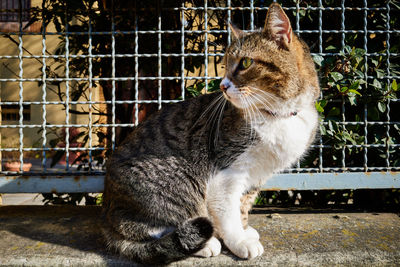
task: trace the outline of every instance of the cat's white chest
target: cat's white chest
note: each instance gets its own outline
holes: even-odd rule
[[[297,116],[293,116],[286,118],[269,120],[260,126],[254,127],[261,140],[260,142],[251,147],[238,158],[231,166],[232,170],[236,170],[246,175],[246,186],[250,187],[255,186],[260,186],[273,174],[291,166],[302,156],[307,149],[310,142],[310,138],[314,133],[318,121],[316,111],[311,109],[300,112]]]

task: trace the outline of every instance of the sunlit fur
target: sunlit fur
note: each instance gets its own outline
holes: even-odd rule
[[[164,107],[139,125],[113,153],[107,162],[103,208],[103,233],[109,248],[132,260],[149,265],[164,264],[194,255],[206,257],[215,256],[221,252],[221,241],[235,255],[244,259],[250,259],[261,255],[264,251],[257,231],[248,225],[247,214],[260,188],[272,176],[297,162],[305,153],[314,139],[318,125],[318,115],[314,103],[319,94],[318,79],[306,45],[293,34],[289,20],[277,3],[270,5],[264,28],[258,32],[246,34],[231,25],[234,38],[231,46],[227,48],[225,57],[226,73],[221,83],[222,92],[206,94]],[[245,57],[247,63],[238,68],[238,63]]]
[[[262,110],[267,110],[273,113],[284,115],[291,111],[302,108],[302,104],[297,96],[304,94],[311,94],[314,100],[319,96],[319,88],[317,75],[307,45],[295,35],[292,35],[290,44],[284,48],[276,41],[276,37],[272,36],[268,29],[269,25],[267,21],[265,28],[257,32],[247,34],[236,29],[235,30],[237,38],[234,39],[231,46],[227,48],[224,63],[226,67],[225,81],[229,80],[232,84],[225,94],[226,98],[236,106],[245,109],[245,113],[253,118],[265,115]],[[253,64],[249,67],[245,69],[238,69],[238,65],[243,58],[248,58],[253,59]]]
[[[253,197],[257,191],[272,175],[289,167],[302,157],[314,139],[318,125],[318,117],[315,107],[315,101],[319,95],[319,87],[317,75],[313,62],[306,44],[292,33],[290,22],[286,15],[278,4],[272,4],[269,9],[264,28],[248,35],[231,25],[234,38],[231,46],[227,48],[224,60],[226,72],[221,84],[221,88],[226,99],[240,110],[250,130],[249,138],[253,140],[247,150],[242,154],[227,168],[216,172],[210,179],[207,189],[209,211],[212,215],[214,226],[227,247],[236,255],[242,258],[252,258],[263,254],[263,248],[259,240],[257,232],[251,228],[247,228],[247,222],[243,221],[251,205],[246,205],[243,200]],[[249,58],[253,62],[249,67],[243,68],[239,65],[243,58]]]

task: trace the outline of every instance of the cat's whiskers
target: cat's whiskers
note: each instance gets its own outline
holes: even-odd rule
[[[258,107],[256,103],[253,103],[253,108],[254,112],[258,114],[258,118],[260,119],[264,118],[263,114],[262,113]],[[250,102],[254,102],[254,99],[258,99],[257,98],[256,96],[252,96],[252,98],[249,98],[249,99]]]
[[[253,94],[254,92],[253,93],[250,89],[249,91],[249,87],[245,86],[239,88],[238,89],[242,96],[247,96]]]
[[[225,103],[225,98],[221,96],[221,97],[218,98],[218,101],[216,101],[212,108],[212,110],[211,115],[207,118],[205,126],[207,126],[216,118],[216,114],[218,113],[221,106],[224,101]]]
[[[193,125],[191,129],[192,130],[198,123],[200,121],[210,112],[217,103],[219,101],[223,98],[223,95],[221,94],[213,100],[201,114],[194,124]]]
[[[243,108],[244,118],[246,123],[244,128],[245,130],[250,129],[250,135],[252,135],[252,129],[251,122],[252,120],[251,115],[248,109],[246,108]],[[241,95],[239,93],[239,99],[242,105],[243,106],[245,107],[247,104],[243,102],[246,102],[245,98]],[[247,132],[246,130],[245,133]]]
[[[241,104],[246,108],[243,108],[244,113],[244,117],[246,121],[246,128],[248,124],[249,126],[250,124],[250,128],[253,128],[251,127],[252,119],[249,109],[247,107],[248,103],[245,102],[247,102],[245,97],[244,97],[240,94],[239,93],[239,97]]]
[[[249,102],[251,109],[252,113],[253,112],[255,120],[254,118],[253,122],[254,124],[258,124],[260,119],[264,117],[260,111],[257,105],[256,100],[259,102],[259,100],[257,100],[256,96],[252,95],[254,96],[249,97],[251,96],[247,97],[248,104]]]
[[[256,108],[260,115],[260,117],[264,118],[265,116],[265,112],[269,114],[276,114],[275,109],[268,104],[270,103],[266,103],[264,98],[261,96],[252,96],[257,102],[257,104],[255,104]],[[259,106],[260,105],[262,106],[261,111]],[[264,111],[263,113],[262,111],[263,109]]]
[[[258,88],[253,86],[244,86],[239,88],[239,90],[241,90],[244,92],[246,92],[242,94],[248,96],[261,95],[265,97],[261,98],[266,102],[268,103],[273,102],[278,102],[279,104],[279,98]]]
[[[242,102],[246,102],[244,103],[246,104],[242,105],[246,107],[243,110],[245,111],[246,127],[249,127],[250,129],[250,134],[249,139],[251,140],[251,144],[253,144],[256,135],[255,134],[254,125],[256,117],[256,116],[252,108],[252,103],[250,102],[248,97],[241,95],[239,95]]]
[[[215,148],[218,142],[219,136],[220,120],[222,117],[224,109],[226,103],[226,99],[221,95],[221,96],[215,107],[212,112],[210,117],[208,117],[205,125],[202,130],[208,129],[208,144],[210,151],[213,150],[211,141],[212,143],[213,141],[214,148]]]
[[[272,100],[276,101],[277,102],[281,102],[282,100],[276,96],[271,93],[268,92],[260,89],[256,87],[252,86],[248,86],[249,89],[252,90],[256,91],[257,93],[265,96]]]
[[[218,143],[220,130],[221,124],[222,119],[226,103],[226,100],[221,102],[222,103],[222,107],[220,103],[219,108],[219,114],[217,118],[217,124],[215,130],[214,143],[214,147],[216,147]]]
[[[250,89],[261,93],[267,95],[271,98],[276,100],[280,100],[280,98],[273,94],[267,91],[262,90],[257,87],[253,86],[248,86],[249,89],[250,87]]]
[[[260,105],[261,104],[264,108],[265,110],[271,113],[275,113],[276,109],[272,103],[271,103],[271,99],[273,99],[272,102],[274,102],[276,103],[273,98],[273,97],[270,96],[272,95],[265,92],[260,90],[261,91],[248,97],[256,99]],[[268,99],[269,97],[270,99]]]
[[[249,86],[245,86],[238,88],[238,89],[240,93],[239,95],[242,105],[243,109],[246,109],[248,112],[253,114],[254,115],[249,117],[251,117],[251,122],[252,126],[255,122],[256,123],[257,116],[254,110],[257,106],[254,102],[251,97],[252,96],[254,95],[254,92],[251,91]]]
[[[258,106],[261,105],[267,110],[269,111],[274,110],[273,105],[271,104],[269,99],[266,99],[266,97],[257,93],[253,94],[251,94],[247,96],[251,101],[255,109],[256,108],[259,112],[259,110]],[[261,117],[263,117],[262,115]],[[260,113],[261,115],[261,112]]]
[[[226,99],[224,98],[222,94],[218,96],[207,106],[207,107],[202,113],[193,125],[190,130],[194,130],[193,129],[203,118],[209,114],[209,115],[205,123],[201,128],[200,137],[204,134],[207,128],[209,128],[210,122],[211,124],[220,108],[220,106],[224,103],[226,103]],[[210,129],[210,133],[215,124],[215,121]],[[202,138],[198,138],[198,144],[199,145]],[[210,142],[209,145],[210,147]]]

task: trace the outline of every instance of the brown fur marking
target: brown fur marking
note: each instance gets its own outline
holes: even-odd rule
[[[240,206],[242,224],[244,229],[247,229],[248,225],[248,213],[251,209],[254,202],[259,192],[259,190],[251,190],[241,197],[241,208]]]

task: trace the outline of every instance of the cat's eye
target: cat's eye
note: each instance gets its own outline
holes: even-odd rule
[[[244,57],[246,58],[242,58],[239,64],[239,67],[242,69],[246,69],[250,67],[253,63],[253,60],[250,58]]]

